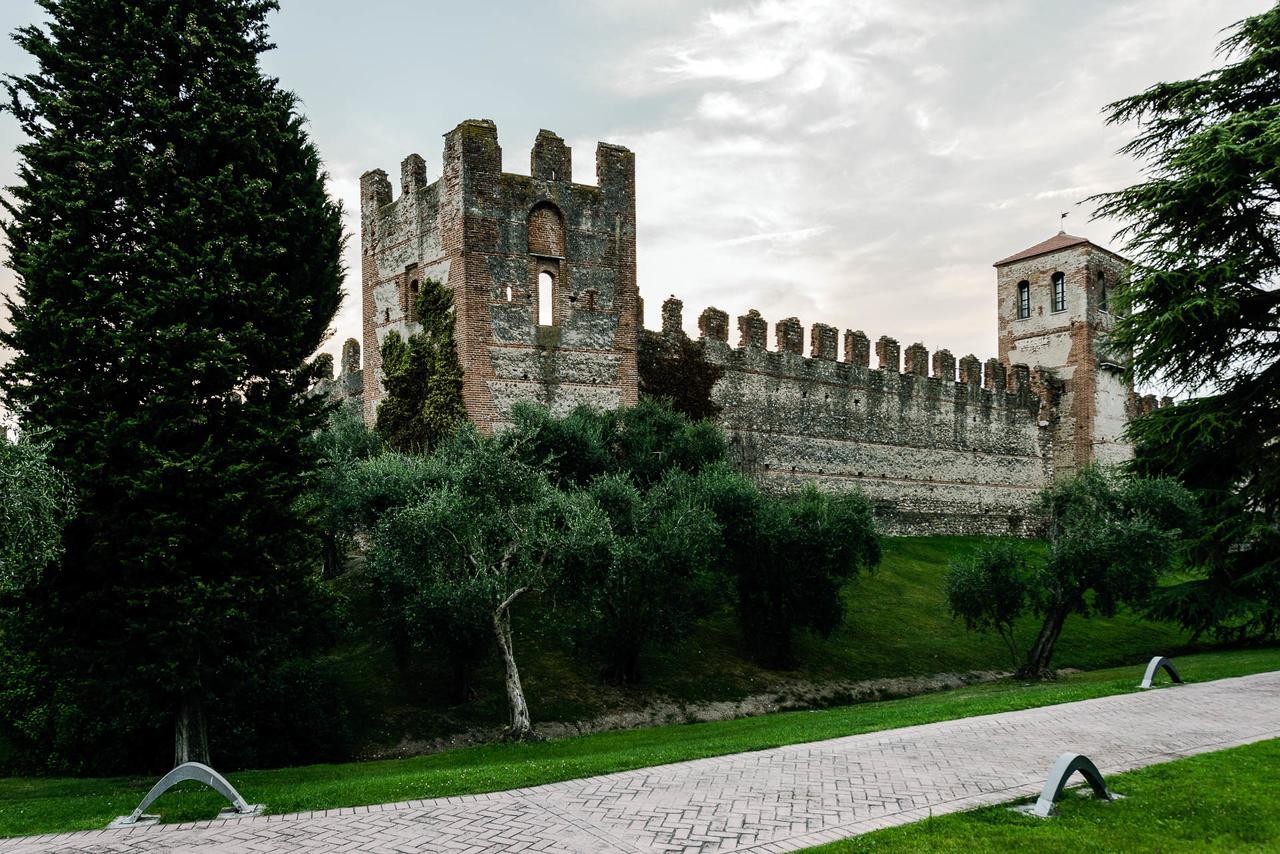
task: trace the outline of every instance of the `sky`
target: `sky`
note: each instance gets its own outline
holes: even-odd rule
[[[297,95],[329,174],[330,192],[345,204],[347,231],[358,233],[358,175],[376,167],[394,175],[407,153],[421,153],[432,181],[441,174],[442,134],[469,117],[496,121],[506,171],[529,174],[529,149],[540,127],[560,133],[575,150],[575,180],[593,184],[596,140],[625,144],[637,155],[638,279],[649,327],[656,328],[662,299],[681,297],[691,333],[702,308],[714,304],[734,317],[756,307],[771,324],[788,316],[850,328],[986,358],[996,353],[994,261],[1055,234],[1066,211],[1066,230],[1113,248],[1118,222],[1090,221],[1089,195],[1140,181],[1140,165],[1117,153],[1135,129],[1105,125],[1103,107],[1159,81],[1187,78],[1212,68],[1222,28],[1271,5],[1263,0],[742,0],[490,0],[465,4],[407,0],[284,0],[270,27],[277,49],[263,56],[264,69]],[[358,238],[346,249],[347,295],[324,349],[336,354],[345,338],[360,336]],[[0,179],[12,184],[20,132],[8,114],[0,116]],[[32,0],[3,0],[0,31],[39,20]],[[7,39],[0,44],[0,71],[30,71],[30,59]],[[0,291],[13,292],[13,273],[0,271]]]

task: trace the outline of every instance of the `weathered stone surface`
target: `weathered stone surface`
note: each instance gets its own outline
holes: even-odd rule
[[[419,330],[411,311],[415,287],[427,276],[442,280],[454,294],[459,355],[464,371],[464,399],[470,419],[486,431],[505,421],[515,399],[531,399],[565,412],[580,403],[615,407],[637,399],[636,344],[640,303],[635,280],[635,195],[633,154],[620,146],[600,144],[596,151],[597,186],[573,184],[571,151],[557,135],[543,129],[532,146],[529,176],[503,173],[495,125],[488,120],[468,120],[446,134],[442,176],[428,184],[425,160],[413,154],[402,165],[401,197],[393,200],[385,172],[376,169],[362,177],[362,287],[364,295],[365,415],[371,421],[381,396],[379,344],[392,328],[407,336]],[[538,318],[538,289],[542,275],[551,277],[550,317]]]
[[[1115,322],[1104,293],[1123,280],[1129,263],[1125,259],[1084,239],[1060,233],[1048,250],[997,262],[999,357],[1003,364],[1021,363],[1051,372],[1057,385],[1056,399],[1046,413],[1054,436],[1054,475],[1061,478],[1090,463],[1115,464],[1131,458],[1133,449],[1123,438],[1126,425],[1134,415],[1129,387],[1121,375],[1127,355],[1107,353],[1106,337]],[[1052,310],[1053,277],[1060,272],[1063,276],[1065,300],[1062,310]],[[1019,285],[1026,282],[1029,295],[1028,317],[1018,317]]]

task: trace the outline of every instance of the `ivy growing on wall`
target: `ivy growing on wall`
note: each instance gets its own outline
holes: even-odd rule
[[[394,330],[388,333],[381,347],[383,382],[386,394],[378,408],[375,430],[391,448],[406,453],[429,453],[467,417],[462,396],[463,376],[454,336],[454,308],[451,291],[438,280],[428,279],[423,282],[417,305],[417,318],[423,329],[406,340]]]
[[[711,392],[715,382],[723,375],[723,370],[706,359],[704,342],[692,340],[684,334],[670,335],[641,329],[638,345],[639,390],[643,396],[668,400],[674,410],[694,420],[715,418],[721,407],[712,401]]]

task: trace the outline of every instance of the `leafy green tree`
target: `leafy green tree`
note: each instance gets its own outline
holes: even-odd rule
[[[14,443],[0,435],[0,593],[12,595],[40,582],[44,573],[60,559],[63,547],[62,532],[76,505],[68,479],[50,465],[45,447],[27,440]]]
[[[1025,549],[1008,541],[996,540],[967,558],[953,562],[946,578],[946,595],[952,615],[963,620],[967,629],[982,632],[995,632],[1006,645],[1015,668],[1020,668],[1024,659],[1024,650],[1020,649],[1015,632],[1015,623],[1032,602],[1036,578]]]
[[[327,425],[312,438],[312,444],[322,463],[316,486],[306,501],[307,509],[315,520],[321,541],[324,572],[326,579],[337,575],[352,549],[358,521],[344,499],[351,491],[347,482],[351,477],[356,463],[381,453],[382,441],[365,425],[360,402],[356,400],[345,400],[330,413]]]
[[[794,494],[768,495],[760,493],[751,481],[722,467],[705,472],[700,486],[704,500],[716,516],[722,530],[727,564],[736,584],[739,621],[758,658],[768,666],[787,667],[794,665],[793,641],[797,630],[807,629],[827,636],[844,621],[843,587],[860,572],[878,566],[881,552],[869,501],[859,493],[825,494],[810,485]]]
[[[0,389],[27,429],[48,440],[50,461],[70,477],[79,496],[78,515],[66,531],[66,561],[26,594],[43,636],[32,641],[38,664],[29,677],[26,720],[43,719],[41,741],[19,746],[64,767],[157,766],[165,761],[154,747],[157,722],[172,721],[176,760],[207,757],[204,698],[301,650],[315,637],[317,587],[301,500],[317,463],[303,441],[323,424],[327,401],[307,393],[315,371],[306,361],[322,342],[341,298],[342,212],[327,194],[321,164],[292,96],[261,71],[258,57],[269,48],[265,18],[278,5],[272,0],[38,0],[47,22],[18,29],[15,40],[36,60],[33,74],[6,77],[7,105],[29,139],[19,147],[19,182],[5,202],[9,263],[19,278],[18,299],[8,304],[13,328],[0,337],[18,355],[0,371]]]
[[[564,486],[585,486],[601,474],[625,474],[642,490],[647,490],[673,471],[695,473],[725,458],[726,445],[723,433],[713,423],[692,421],[661,400],[642,399],[637,405],[604,412],[581,406],[562,419],[551,415],[545,408],[524,402],[513,407],[513,428],[504,435],[505,444],[521,459],[548,472],[553,481]]]
[[[1035,599],[1043,623],[1027,654],[1021,675],[1035,677],[1051,675],[1050,662],[1067,616],[1113,615],[1121,605],[1140,606],[1152,595],[1160,578],[1177,565],[1183,553],[1186,536],[1196,523],[1194,499],[1176,480],[1127,477],[1090,467],[1045,491],[1040,508],[1049,521],[1049,553],[1036,581]]]
[[[454,309],[451,291],[437,279],[425,279],[416,305],[416,318],[423,328],[406,341],[394,330],[388,333],[381,347],[383,378],[386,395],[379,404],[375,429],[393,449],[406,453],[428,453],[467,418],[462,393],[463,376],[454,338]]]
[[[593,529],[576,521],[591,509],[553,488],[542,473],[518,460],[497,441],[464,427],[436,450],[430,461],[435,482],[403,507],[388,512],[379,524],[368,566],[401,630],[427,644],[444,642],[456,655],[475,648],[482,631],[494,641],[503,663],[510,718],[507,737],[517,740],[533,737],[533,729],[515,657],[511,619],[512,607],[521,597],[546,588],[563,559],[583,545],[577,532]]]
[[[720,530],[712,513],[698,501],[688,476],[676,472],[652,489],[642,493],[624,473],[599,476],[585,491],[599,512],[582,516],[584,524],[577,548],[566,557],[560,581],[570,624],[589,647],[601,651],[605,660],[604,677],[616,683],[633,683],[639,681],[641,654],[657,645],[677,642],[718,602],[722,576],[717,570]]]
[[[1178,478],[1198,492],[1207,523],[1193,559],[1208,570],[1204,576],[1172,587],[1157,598],[1156,613],[1173,617],[1197,631],[1273,635],[1280,629],[1280,360],[1280,186],[1277,180],[1280,137],[1280,6],[1235,24],[1219,49],[1226,64],[1192,79],[1160,84],[1108,106],[1110,123],[1136,123],[1140,131],[1122,150],[1144,161],[1146,181],[1099,197],[1097,215],[1128,222],[1121,234],[1135,263],[1128,284],[1117,293],[1118,320],[1110,342],[1120,352],[1132,352],[1131,378],[1182,389],[1199,396],[1133,421],[1129,431],[1138,446],[1137,472]]]

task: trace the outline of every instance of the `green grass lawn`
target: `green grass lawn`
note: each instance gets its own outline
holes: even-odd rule
[[[1071,852],[1141,852],[1280,851],[1280,740],[1272,740],[1176,761],[1109,777],[1107,786],[1125,798],[1109,803],[1089,798],[1065,796],[1059,801],[1059,816],[1046,820],[1016,814],[1003,805],[947,815],[811,849],[811,854],[847,854],[907,852],[963,852],[969,854],[1016,851]]]
[[[787,713],[729,721],[614,732],[533,744],[496,744],[415,758],[241,772],[228,775],[248,801],[266,803],[269,812],[278,813],[501,790],[635,768],[938,721],[1135,691],[1144,665],[1137,659],[1128,666],[1073,674],[1055,682],[1027,684],[1009,680],[916,697],[815,711]],[[155,778],[66,779],[0,778],[0,836],[103,827],[114,817],[132,811]],[[1280,647],[1194,654],[1178,658],[1178,667],[1187,681],[1202,681],[1280,669]],[[222,804],[206,790],[172,792],[159,800],[153,809],[169,822],[212,818]]]
[[[966,671],[1011,669],[1008,653],[997,637],[969,632],[948,614],[942,580],[951,560],[969,552],[985,540],[971,537],[885,538],[883,563],[876,572],[855,580],[845,591],[847,620],[830,638],[802,636],[796,646],[800,664],[794,672],[780,673],[759,667],[746,656],[737,623],[727,611],[705,620],[691,638],[645,658],[643,684],[621,688],[602,686],[597,676],[601,663],[567,641],[560,629],[531,601],[515,613],[519,662],[534,720],[582,720],[659,697],[687,703],[731,699],[779,690],[794,676],[815,681],[857,680]],[[384,752],[402,740],[431,739],[470,725],[500,725],[506,716],[500,669],[492,660],[476,675],[477,698],[463,705],[451,705],[445,691],[450,675],[429,661],[398,671],[384,642],[372,625],[378,604],[369,600],[357,573],[343,579],[359,629],[329,658],[333,674],[356,700],[358,743],[368,752]],[[1178,655],[1207,645],[1193,645],[1187,634],[1174,625],[1143,620],[1129,612],[1110,618],[1068,619],[1055,658],[1056,667],[1091,669],[1136,661],[1153,654]],[[1028,618],[1018,627],[1029,642],[1038,625]]]

